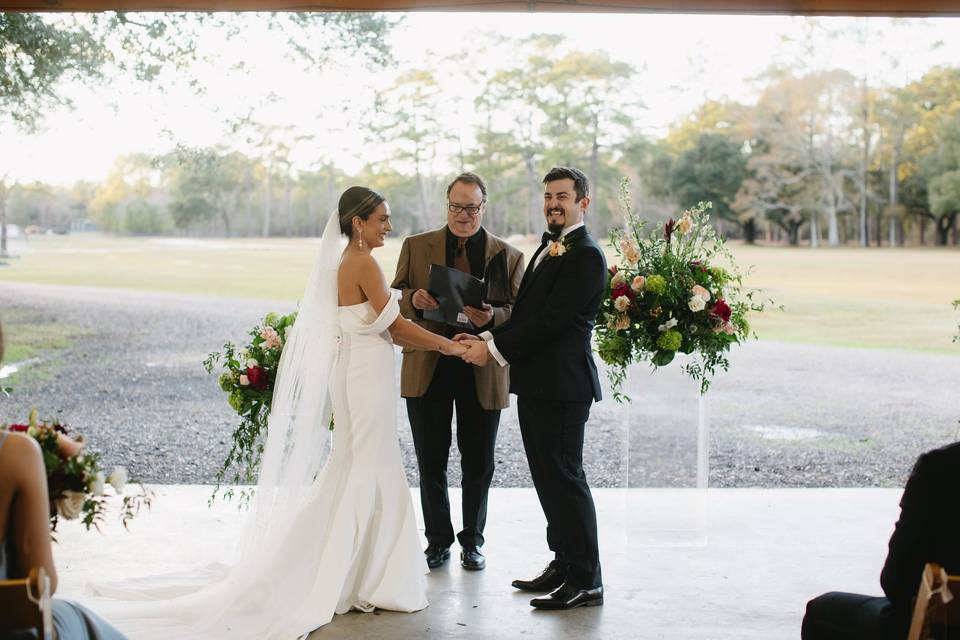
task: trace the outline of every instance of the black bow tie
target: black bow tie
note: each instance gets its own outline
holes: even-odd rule
[[[543,244],[549,241],[556,241],[560,237],[560,233],[552,233],[548,231],[543,233],[541,242]]]

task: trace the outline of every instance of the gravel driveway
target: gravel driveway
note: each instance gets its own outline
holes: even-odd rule
[[[290,311],[293,304],[80,288],[0,283],[0,320],[10,308],[36,322],[62,322],[87,328],[90,334],[22,369],[13,397],[0,400],[0,422],[22,420],[32,406],[48,416],[60,410],[64,420],[87,435],[93,448],[102,452],[105,466],[127,464],[133,475],[151,483],[209,483],[226,450],[235,419],[213,377],[206,374],[200,362],[227,339],[237,341],[268,311]],[[845,349],[758,341],[733,352],[731,372],[716,379],[710,394],[710,486],[817,487],[900,486],[918,453],[957,439],[960,410],[955,389],[960,381],[960,347],[957,356],[901,351]],[[621,406],[608,399],[594,406],[585,440],[585,469],[593,486],[648,486],[691,486],[695,478],[697,399],[694,386],[669,369],[651,375],[646,367],[637,367],[630,377],[631,405]],[[532,486],[513,408],[503,413],[497,448],[496,487]],[[410,483],[417,484],[414,452],[403,404],[398,402],[399,433]],[[459,484],[459,460],[454,446],[450,466],[451,483]]]

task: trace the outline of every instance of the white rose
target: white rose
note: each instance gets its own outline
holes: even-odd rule
[[[66,519],[71,520],[76,518],[81,514],[86,497],[84,493],[72,491],[64,491],[63,497],[56,501],[58,513]]]
[[[618,270],[616,274],[612,278],[611,282],[611,286],[615,288],[622,285],[626,282],[626,278],[623,274],[623,272]]]
[[[678,320],[676,318],[672,318],[657,327],[660,332],[664,332],[674,327],[678,324]]]
[[[617,311],[622,312],[626,311],[630,306],[631,303],[629,298],[626,296],[619,296],[614,302],[614,306]]]
[[[692,296],[688,304],[689,309],[694,312],[698,312],[704,310],[706,305],[706,301],[702,297],[698,296]]]
[[[121,466],[117,466],[113,471],[108,478],[107,481],[118,493],[122,493],[129,478],[127,470]]]
[[[105,484],[105,477],[102,471],[98,471],[96,474],[90,487],[90,492],[95,496],[101,496],[104,494]]]
[[[248,369],[257,367],[259,364],[257,360],[252,358],[246,361],[246,366]]]

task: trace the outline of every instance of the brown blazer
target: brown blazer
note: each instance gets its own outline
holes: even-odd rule
[[[439,229],[407,237],[402,245],[395,278],[391,287],[402,291],[400,306],[402,315],[430,331],[443,335],[445,324],[419,319],[412,303],[412,296],[419,289],[428,289],[430,264],[446,265],[446,226]],[[419,350],[405,347],[402,351],[401,397],[422,397],[431,383],[440,356],[439,352]],[[484,409],[495,410],[509,407],[509,367],[501,367],[492,359],[485,367],[475,367],[475,378],[478,400]],[[510,302],[502,307],[493,307],[495,327],[509,319],[524,272],[524,257],[521,251],[486,230],[485,260],[506,249],[508,270],[511,281],[512,295]]]

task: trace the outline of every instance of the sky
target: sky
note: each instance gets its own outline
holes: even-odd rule
[[[953,64],[960,59],[960,19],[913,20],[820,18],[823,28],[842,32],[836,39],[818,35],[812,55],[805,55],[802,43],[807,23],[803,18],[761,16],[562,14],[410,13],[394,32],[390,41],[398,63],[395,67],[370,69],[347,57],[319,72],[289,58],[277,33],[265,30],[254,15],[246,14],[242,38],[215,32],[205,33],[202,42],[210,61],[195,70],[205,91],[201,96],[176,83],[145,84],[118,77],[99,87],[71,86],[66,89],[77,108],[50,113],[38,134],[26,135],[9,128],[0,128],[0,173],[16,180],[60,184],[104,179],[117,156],[134,152],[163,153],[178,144],[201,146],[225,143],[244,151],[243,135],[231,134],[224,123],[247,112],[276,128],[270,136],[314,135],[310,141],[295,143],[294,163],[302,170],[329,160],[348,171],[356,171],[371,158],[389,153],[362,133],[361,123],[377,89],[389,86],[402,71],[467,49],[479,64],[491,69],[510,63],[504,49],[480,50],[486,33],[520,38],[537,32],[562,35],[570,49],[607,51],[613,59],[630,63],[639,70],[637,83],[646,106],[635,125],[655,137],[707,98],[727,98],[750,103],[758,94],[757,76],[772,63],[803,63],[812,68],[846,68],[859,76],[867,72],[875,84],[903,84],[939,64]],[[452,97],[443,116],[463,132],[469,145],[473,93],[478,84],[468,71],[450,70],[443,78],[443,91]],[[863,45],[849,28],[856,26],[867,36]]]

